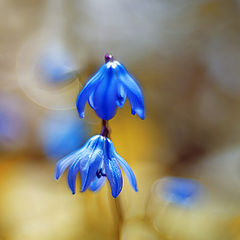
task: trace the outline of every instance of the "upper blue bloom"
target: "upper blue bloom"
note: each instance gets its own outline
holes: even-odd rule
[[[117,153],[112,142],[109,138],[99,135],[97,135],[90,138],[81,149],[72,153],[59,161],[56,166],[56,179],[58,179],[69,166],[68,175],[68,185],[74,195],[75,193],[75,187],[76,177],[79,171],[80,172],[81,180],[81,193],[88,189],[92,191],[96,191],[100,189],[105,182],[106,178],[107,178],[110,184],[113,198],[116,198],[122,190],[122,174],[120,168],[124,171],[131,185],[136,192],[137,190],[137,184],[135,176],[132,170],[125,160]]]
[[[106,63],[102,66],[94,76],[87,82],[85,86],[80,93],[78,97],[76,105],[80,116],[82,119],[84,116],[84,109],[87,100],[89,105],[93,108],[99,117],[105,120],[109,120],[114,117],[117,107],[121,108],[124,104],[127,96],[129,100],[131,105],[131,111],[134,116],[135,112],[141,119],[145,118],[144,102],[141,89],[135,80],[129,74],[123,65],[117,61],[115,61],[111,55],[106,55],[105,58]]]

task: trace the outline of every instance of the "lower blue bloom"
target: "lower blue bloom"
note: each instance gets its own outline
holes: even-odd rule
[[[74,195],[75,193],[75,185],[76,179],[78,172],[80,172],[81,180],[81,193],[89,189],[92,191],[96,191],[100,189],[104,184],[107,178],[109,182],[111,187],[112,195],[115,199],[118,196],[122,189],[122,175],[120,166],[125,173],[131,185],[136,192],[137,190],[137,184],[135,176],[132,170],[125,160],[117,153],[112,142],[109,138],[99,135],[97,135],[90,138],[81,149],[72,153],[59,161],[56,166],[56,179],[58,179],[69,166],[68,175],[68,185]]]

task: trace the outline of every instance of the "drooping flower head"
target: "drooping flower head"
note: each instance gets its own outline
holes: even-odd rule
[[[117,107],[121,108],[124,104],[127,97],[130,101],[131,107],[131,112],[134,116],[135,112],[141,119],[145,119],[145,115],[144,102],[142,92],[139,86],[132,76],[128,73],[124,66],[113,58],[112,55],[105,54],[105,63],[97,72],[86,84],[80,93],[78,97],[76,105],[80,116],[82,119],[84,116],[84,111],[85,105],[87,101],[91,107],[101,119],[108,120],[114,117]]]
[[[59,161],[56,166],[56,179],[58,179],[69,166],[68,175],[68,185],[74,195],[75,193],[75,185],[76,179],[78,172],[80,172],[81,180],[81,193],[89,189],[92,191],[96,191],[100,189],[108,178],[111,187],[112,195],[115,199],[118,196],[122,189],[123,182],[120,166],[125,173],[131,185],[136,192],[137,190],[137,184],[135,176],[132,170],[125,160],[117,153],[111,140],[103,135],[97,135],[90,138],[81,149],[72,153]]]

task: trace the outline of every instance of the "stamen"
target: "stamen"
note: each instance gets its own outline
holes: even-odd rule
[[[97,178],[101,178],[101,175],[100,170],[97,170],[96,174]]]
[[[97,178],[100,178],[103,177],[101,176],[106,177],[106,174],[102,172],[102,168],[101,168],[97,170],[96,174]]]
[[[106,177],[106,174],[102,172],[102,167],[100,170],[101,175],[105,177]]]

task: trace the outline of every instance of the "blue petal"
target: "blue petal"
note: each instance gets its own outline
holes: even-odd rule
[[[113,155],[117,160],[120,165],[125,173],[131,185],[136,192],[138,191],[137,187],[137,183],[136,178],[133,171],[132,170],[126,161],[117,153],[111,140],[109,140],[109,142],[111,146],[111,151]]]
[[[122,189],[122,184],[123,184],[121,171],[115,158],[112,158],[111,147],[111,143],[109,139],[107,138],[105,143],[104,162],[106,173],[108,179],[111,187],[112,195],[115,199],[118,196]]]
[[[89,186],[89,188],[90,190],[95,192],[96,191],[100,190],[100,189],[104,184],[106,180],[106,177],[103,177],[99,178],[95,177],[95,178],[91,183]]]
[[[122,106],[126,103],[125,102],[127,95],[122,84],[118,84],[117,95],[117,99],[116,103],[119,108],[124,107]]]
[[[81,192],[84,192],[89,186],[91,182],[92,182],[96,175],[96,173],[102,160],[102,153],[94,153],[94,155],[98,155],[99,156],[95,156],[91,155],[92,159],[89,159],[89,161],[90,163],[89,163],[85,165],[85,170],[81,169],[81,180],[82,178],[81,187]],[[91,160],[92,160],[91,162],[90,161]]]
[[[108,67],[101,82],[97,86],[94,95],[94,109],[99,117],[105,120],[109,120],[115,115],[117,104],[116,106],[117,90],[117,83],[114,70],[112,67]]]
[[[70,190],[71,188],[72,194],[75,194],[75,186],[77,174],[79,172],[80,168],[80,160],[78,160],[73,163],[72,164],[69,169],[68,174],[68,183]]]
[[[136,113],[142,119],[146,118],[145,117],[144,101],[143,98],[141,89],[137,83],[129,74],[122,64],[119,63],[117,67],[117,68],[119,72],[119,76],[120,80],[123,85],[129,99],[131,106],[132,111],[131,111],[133,115]]]
[[[96,176],[96,173],[102,161],[103,157],[103,145],[104,137],[103,137],[99,135],[98,136],[94,141],[87,151],[84,153],[84,157],[82,159],[80,163],[81,183],[81,192],[83,192],[88,188],[90,184]]]
[[[81,156],[82,150],[81,148],[80,150],[78,150],[70,154],[57,162],[56,166],[56,170],[55,173],[56,171],[55,177],[56,175],[56,179],[59,179],[67,167],[71,165],[79,156],[80,154]]]
[[[89,97],[88,102],[90,106],[93,110],[95,110],[94,103],[94,95],[95,91],[93,91]]]
[[[86,102],[94,89],[99,82],[100,80],[101,82],[103,75],[104,77],[104,73],[106,69],[105,63],[92,78],[87,82],[85,86],[80,93],[77,99],[76,105],[79,113],[80,118],[83,118],[84,116],[84,110]]]
[[[98,135],[91,137],[84,145],[82,148],[68,155],[57,162],[56,167],[56,175],[55,173],[56,179],[59,179],[68,166],[69,166],[75,161],[79,159],[87,150],[94,140],[100,136],[101,135]]]

